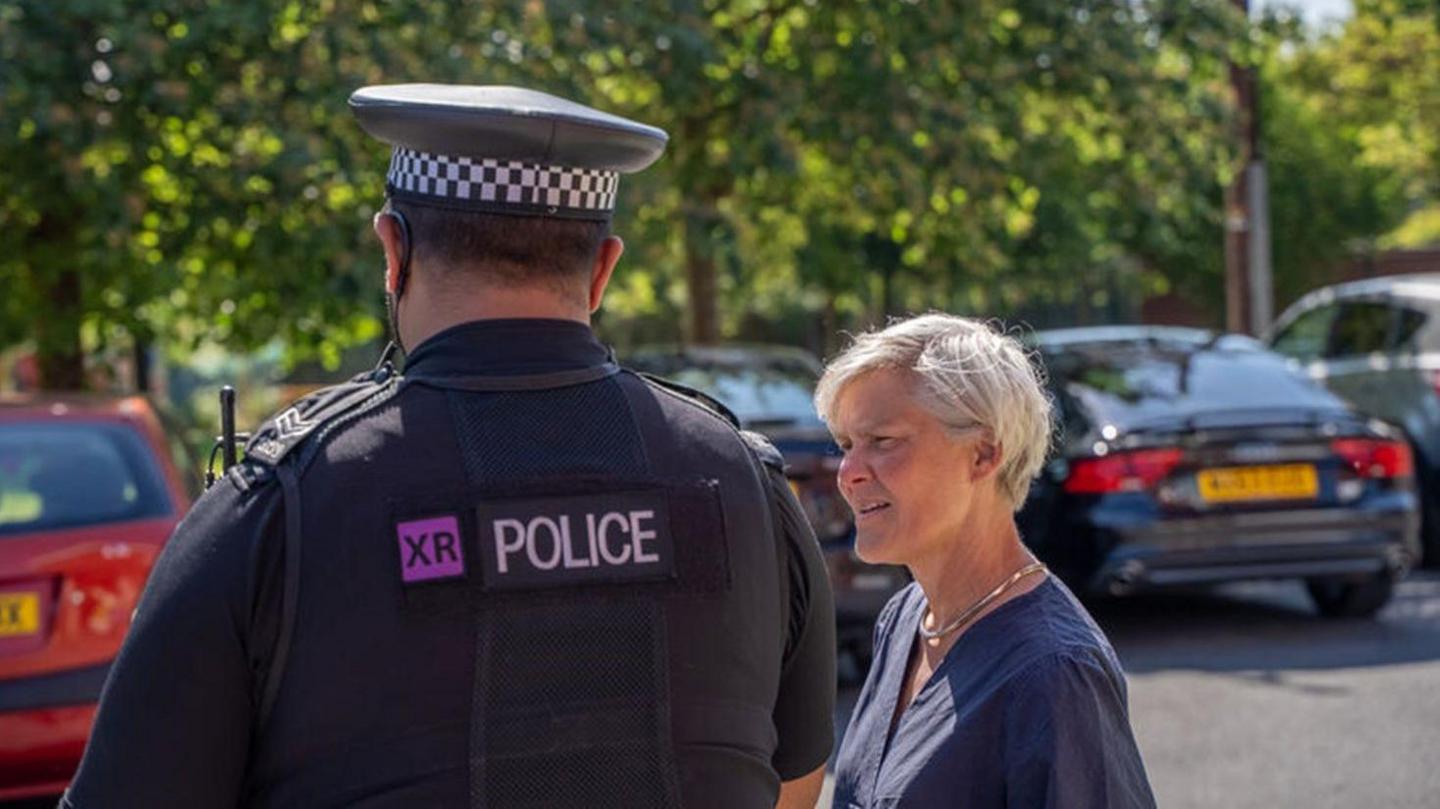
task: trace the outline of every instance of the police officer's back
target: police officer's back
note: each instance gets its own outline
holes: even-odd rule
[[[176,532],[155,570],[105,692],[92,741],[66,802],[77,807],[180,806],[766,807],[775,803],[780,780],[812,789],[830,750],[833,701],[833,614],[818,550],[781,475],[775,450],[736,429],[719,407],[619,368],[587,325],[622,248],[607,232],[619,173],[648,166],[664,148],[663,132],[540,94],[508,88],[405,86],[362,90],[351,101],[366,129],[397,147],[387,178],[388,208],[377,218],[399,337],[411,348],[403,376],[384,368],[296,403],[259,429],[240,464],[209,490]]]

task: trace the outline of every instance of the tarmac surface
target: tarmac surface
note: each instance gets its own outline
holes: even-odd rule
[[[1328,620],[1316,616],[1300,584],[1251,583],[1204,591],[1142,596],[1090,603],[1090,609],[1110,637],[1125,666],[1129,682],[1131,717],[1159,805],[1167,809],[1313,807],[1440,807],[1440,571],[1420,571],[1403,581],[1390,605],[1374,620]],[[843,731],[859,687],[843,686],[835,717],[838,737]],[[0,809],[29,809],[55,805],[53,800],[0,805]],[[830,807],[829,778],[820,806]]]
[[[1140,596],[1088,604],[1122,659],[1129,680],[1131,718],[1160,808],[1221,807],[1236,809],[1287,807],[1440,807],[1440,571],[1419,571],[1401,583],[1392,602],[1373,620],[1330,620],[1316,616],[1301,585],[1284,582],[1245,583],[1206,591]],[[843,687],[835,719],[838,733],[844,729],[858,688]],[[829,778],[820,806],[830,807]]]

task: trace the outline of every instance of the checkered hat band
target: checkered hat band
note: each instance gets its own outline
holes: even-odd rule
[[[563,210],[585,212],[608,212],[614,209],[619,173],[533,164],[514,161],[442,156],[396,147],[387,174],[387,184],[392,191],[476,203],[483,207],[513,207],[531,210]]]

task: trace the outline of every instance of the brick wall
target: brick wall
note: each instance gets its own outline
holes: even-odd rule
[[[1348,265],[1345,272],[1345,280],[1351,280],[1372,277],[1424,272],[1440,272],[1440,246],[1422,249],[1392,250],[1354,258]]]
[[[1355,257],[1341,266],[1315,274],[1315,287],[1336,283],[1373,277],[1426,272],[1440,272],[1440,246],[1421,249],[1393,250]],[[1203,307],[1172,293],[1166,295],[1147,298],[1141,303],[1141,322],[1148,324],[1217,328],[1220,324]],[[1288,302],[1278,302],[1276,316]]]

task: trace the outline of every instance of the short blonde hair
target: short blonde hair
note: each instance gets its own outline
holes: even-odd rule
[[[1027,497],[1030,484],[1042,467],[1050,445],[1052,403],[1045,389],[1043,372],[1017,339],[982,321],[939,313],[933,313],[893,322],[882,330],[863,333],[828,364],[816,388],[815,403],[821,418],[830,424],[840,392],[859,377],[875,370],[896,370],[912,373],[918,382],[915,389],[917,402],[956,435],[980,429],[1003,450],[996,481],[1001,492],[1017,510]]]

